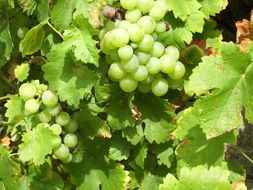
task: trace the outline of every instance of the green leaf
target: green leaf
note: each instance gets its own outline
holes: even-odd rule
[[[14,45],[13,44],[11,35],[9,27],[9,23],[8,19],[3,17],[1,19],[1,13],[0,15],[0,58],[1,56],[0,63],[0,68],[7,63],[7,62],[10,58],[12,50]]]
[[[28,62],[24,63],[21,63],[23,64],[16,66],[15,71],[14,69],[15,77],[16,79],[17,77],[18,81],[20,81],[21,82],[27,79],[28,75],[29,77],[30,66]]]
[[[33,14],[36,9],[37,5],[37,1],[35,0],[18,0],[18,2],[20,6],[23,10],[23,12],[27,12],[27,15],[30,16]]]
[[[162,144],[156,145],[154,148],[154,152],[156,153],[158,161],[159,166],[160,165],[164,164],[165,165],[169,168],[171,167],[172,163],[174,160],[175,159],[174,150],[171,143],[164,143]]]
[[[205,23],[204,20],[203,16],[204,16],[202,12],[198,10],[196,10],[192,12],[191,13],[187,19],[185,25],[186,28],[190,31],[194,33],[197,32],[201,33],[203,31],[204,23]]]
[[[198,110],[198,117],[200,121],[200,126],[208,138],[212,138],[239,127],[242,124],[241,109],[243,105],[246,109],[246,118],[253,122],[253,93],[252,95],[253,88],[251,84],[253,69],[250,55],[241,52],[239,47],[231,43],[223,43],[221,49],[221,56],[213,57],[204,57],[201,63],[194,70],[188,82],[185,86],[186,91],[189,95],[194,93],[198,95],[205,93],[207,93],[212,90],[212,92],[201,98],[195,103],[196,110]]]
[[[51,20],[53,24],[55,27],[56,28],[61,31],[65,29],[71,23],[72,19],[72,14],[75,8],[75,5],[76,1],[71,1],[61,0],[57,0],[55,4],[53,8],[52,8],[50,12]],[[64,12],[64,16],[62,16],[63,14]]]
[[[18,150],[19,157],[23,162],[32,161],[34,165],[40,165],[44,163],[47,155],[52,153],[52,143],[55,139],[57,136],[53,134],[52,130],[48,128],[44,127],[44,124],[38,124],[32,131],[28,131],[22,135],[22,142],[19,146],[19,152]]]
[[[138,145],[134,147],[134,159],[135,163],[143,169],[144,168],[144,164],[145,160],[147,157],[147,150],[148,152],[147,144],[145,143],[141,144],[140,142]]]
[[[211,0],[213,1],[207,0],[200,1],[201,5],[202,3],[202,7],[201,11],[205,14],[205,18],[210,18],[210,16],[216,16],[214,15],[218,13],[222,10],[227,6],[228,2],[227,0]]]
[[[162,179],[157,176],[151,175],[146,175],[143,180],[141,184],[141,188],[140,186],[139,190],[159,190],[159,186],[162,182]]]
[[[185,21],[190,13],[190,7],[188,5],[188,0],[176,0],[178,1],[172,0],[166,0],[168,5],[168,7],[170,11],[172,10],[176,18],[178,18],[178,17],[184,21]]]
[[[136,98],[134,102],[141,113],[142,115],[142,120],[145,124],[144,134],[146,139],[151,143],[154,141],[159,144],[159,143],[166,142],[168,139],[169,134],[173,131],[174,127],[172,123],[172,115],[173,115],[169,107],[168,101],[152,96],[148,97],[140,98]],[[148,102],[147,104],[147,100],[148,98]]]
[[[36,13],[38,20],[39,21],[41,22],[49,17],[49,9],[50,3],[49,5],[49,0],[37,0],[38,4],[37,5]]]
[[[76,189],[79,190],[87,189],[92,190],[96,190],[100,189],[107,190],[125,190],[128,182],[129,182],[128,172],[124,170],[123,166],[119,164],[115,163],[111,161],[106,161],[105,156],[109,148],[109,144],[107,141],[100,139],[96,139],[93,141],[88,141],[84,142],[87,148],[84,157],[83,161],[79,164],[70,164],[65,167],[71,175],[71,178],[75,179],[77,187]]]
[[[143,129],[141,125],[138,125],[134,127],[129,127],[122,130],[122,136],[126,138],[128,142],[129,142],[133,145],[136,145],[144,139],[144,134]]]
[[[109,158],[116,161],[127,160],[130,154],[130,148],[131,148],[129,144],[128,144],[126,140],[122,139],[123,138],[119,136],[115,138],[115,135],[114,138],[111,139],[111,143],[109,151]]]
[[[10,99],[8,100],[7,101],[5,105],[4,105],[7,109],[7,111],[5,113],[5,117],[7,117],[8,118],[8,122],[12,121],[14,119],[19,116],[22,116],[23,114],[23,108],[24,104],[21,98],[17,96],[10,96]]]
[[[73,59],[72,55],[69,51],[71,47],[71,43],[68,42],[70,41],[66,41],[61,44],[57,46],[54,50],[49,53],[47,57],[48,61],[42,68],[45,73],[44,77],[49,83],[50,87],[54,90],[56,90],[59,96],[61,101],[66,101],[70,105],[78,106],[81,99],[90,92],[92,88],[96,81],[96,75],[92,71],[88,69],[88,67],[83,65],[79,62],[77,62]]]
[[[182,168],[178,177],[178,179],[176,179],[173,175],[169,173],[166,177],[163,182],[159,187],[160,190],[166,190],[170,189],[177,190],[184,190],[186,189],[191,190],[195,190],[200,188],[200,186],[202,190],[212,190],[216,189],[223,190],[229,190],[231,189],[231,185],[229,179],[228,181],[229,171],[225,170],[220,167],[212,167],[208,170],[207,167],[201,165],[191,169],[186,167]]]
[[[48,23],[48,19],[45,20],[36,26],[29,30],[24,38],[20,43],[19,45],[19,49],[22,54],[23,58],[25,55],[29,55],[34,53],[41,49],[43,42],[45,38],[46,32],[43,27]]]
[[[178,146],[176,150],[178,158],[178,169],[184,166],[193,167],[198,165],[207,164],[208,166],[221,164],[223,161],[225,148],[224,145],[225,143],[230,144],[236,144],[236,134],[232,132],[228,133],[212,139],[208,140],[205,135],[202,131],[199,125],[200,123],[197,117],[197,112],[192,106],[179,114],[178,123],[178,128],[174,132],[175,137],[182,141]]]

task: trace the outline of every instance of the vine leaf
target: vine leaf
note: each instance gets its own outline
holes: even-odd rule
[[[49,128],[45,128],[43,124],[38,124],[32,131],[28,131],[22,135],[22,141],[24,142],[19,145],[19,152],[18,150],[19,157],[23,162],[30,161],[31,161],[36,165],[40,165],[44,163],[47,155],[52,153],[52,143],[57,137]]]
[[[15,77],[16,78],[18,79],[18,81],[22,81],[21,82],[25,80],[26,80],[29,75],[30,67],[29,63],[23,63],[20,65],[16,66],[15,71],[14,69]]]
[[[205,14],[205,18],[210,18],[210,16],[216,16],[214,15],[218,13],[222,10],[227,6],[228,2],[227,0],[211,0],[213,1],[208,0],[204,0],[200,2],[202,5],[201,11]]]
[[[210,167],[210,169],[202,165],[200,165],[196,167],[191,169],[186,167],[182,168],[179,174],[178,179],[176,177],[169,173],[164,179],[163,184],[159,185],[159,190],[164,190],[171,189],[175,190],[190,189],[199,189],[199,187],[203,187],[204,190],[209,190],[218,189],[227,190],[231,189],[231,184],[228,178],[229,178],[230,172],[220,167]]]
[[[10,96],[10,98],[4,106],[7,108],[7,112],[6,110],[5,115],[8,119],[8,122],[12,121],[14,119],[19,116],[22,116],[23,114],[23,108],[24,104],[22,100],[19,96]]]
[[[240,48],[232,43],[223,43],[220,52],[220,56],[214,57],[204,57],[201,64],[193,70],[193,73],[190,77],[189,81],[185,85],[186,92],[189,94],[194,94],[198,95],[202,94],[206,94],[205,96],[196,101],[195,106],[194,106],[198,113],[198,118],[200,121],[200,127],[202,128],[208,139],[221,135],[238,127],[242,124],[241,109],[243,105],[246,110],[246,118],[253,123],[253,86],[250,84],[253,79],[253,65],[251,56],[240,51]]]

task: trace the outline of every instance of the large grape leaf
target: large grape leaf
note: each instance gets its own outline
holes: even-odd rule
[[[129,182],[128,172],[123,169],[125,168],[121,165],[112,161],[107,161],[105,155],[107,154],[110,144],[106,139],[98,139],[98,138],[92,141],[85,141],[84,144],[86,148],[83,161],[78,164],[69,164],[65,167],[71,175],[71,178],[74,178],[77,186],[76,190],[82,190],[86,189],[93,190],[97,190],[101,189],[106,190],[125,190],[128,182]]]
[[[23,108],[24,104],[22,100],[19,96],[10,96],[10,99],[8,100],[7,101],[5,105],[4,105],[7,109],[5,113],[5,117],[7,117],[9,122],[13,120],[15,118],[23,115]]]
[[[19,151],[18,149],[19,158],[24,162],[28,161],[32,161],[34,165],[40,165],[44,163],[46,158],[45,157],[52,152],[53,147],[52,146],[53,141],[57,138],[57,136],[53,134],[52,130],[48,128],[44,127],[44,125],[43,124],[39,124],[32,130],[27,132],[23,134],[22,139],[23,142],[19,145]]]
[[[178,17],[184,21],[185,21],[190,13],[190,8],[188,4],[188,0],[176,0],[178,1],[172,0],[166,0],[168,5],[169,10],[173,11],[174,14],[177,19]]]
[[[142,120],[145,124],[144,134],[146,139],[151,143],[154,141],[157,143],[166,142],[168,139],[169,134],[173,131],[174,127],[172,123],[172,117],[173,113],[170,109],[169,107],[169,103],[165,100],[163,100],[153,96],[149,96],[144,97],[136,98],[134,102],[142,115]],[[147,102],[148,99],[148,104]]]
[[[197,118],[197,114],[196,110],[192,107],[191,107],[181,112],[177,122],[178,123],[178,127],[173,133],[175,137],[181,140],[181,142],[178,146],[176,151],[178,158],[178,168],[185,166],[194,167],[198,165],[207,164],[208,166],[215,165],[219,165],[223,161],[224,155],[224,148],[225,150],[224,143],[232,144],[236,144],[236,134],[232,132],[213,138],[208,140],[202,130],[199,125],[200,123]]]
[[[230,190],[231,188],[231,184],[229,180],[228,179],[230,172],[227,170],[223,169],[220,167],[212,167],[209,169],[204,166],[200,165],[196,167],[191,169],[186,167],[182,168],[178,177],[178,179],[176,179],[176,177],[169,173],[164,179],[163,183],[159,187],[160,190],[166,190],[170,189],[175,190],[194,190],[198,189],[205,190],[212,190],[216,189],[223,190]]]
[[[203,0],[199,2],[203,5],[202,6],[201,11],[205,14],[205,18],[209,18],[210,16],[214,16],[227,6],[228,2],[227,0]]]
[[[160,177],[149,174],[150,175],[146,175],[143,180],[139,189],[140,190],[159,190],[159,183],[160,185],[162,183],[162,179]]]
[[[208,138],[215,137],[240,126],[242,124],[241,109],[244,106],[246,110],[246,118],[253,123],[253,86],[250,84],[253,79],[253,65],[251,56],[240,51],[239,47],[232,43],[223,43],[221,49],[220,57],[204,57],[201,63],[194,70],[188,82],[185,86],[186,91],[189,95],[194,93],[198,95],[205,93],[208,94],[196,101],[195,108],[198,112],[198,117],[200,121],[200,126]]]

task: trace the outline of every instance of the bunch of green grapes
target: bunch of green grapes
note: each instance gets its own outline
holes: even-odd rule
[[[78,128],[78,124],[75,119],[70,116],[67,112],[63,111],[60,103],[57,94],[52,91],[48,89],[46,85],[42,85],[43,88],[39,85],[33,81],[22,84],[19,88],[19,95],[24,102],[24,113],[28,116],[34,115],[39,125],[42,124],[50,129],[54,134],[58,136],[57,140],[53,143],[53,154],[54,158],[59,159],[64,162],[67,163],[71,162],[78,163],[82,161],[83,157],[82,153],[78,150],[77,146],[78,142],[78,138],[76,134],[75,134]]]
[[[182,78],[185,73],[185,65],[179,61],[180,53],[178,49],[173,45],[166,47],[163,43],[158,40],[158,36],[162,33],[166,32],[167,28],[166,24],[163,19],[168,9],[165,0],[120,0],[121,6],[126,10],[125,15],[125,20],[116,20],[115,24],[110,23],[101,31],[100,36],[101,41],[100,46],[103,53],[105,54],[106,61],[110,66],[108,72],[110,79],[119,83],[121,89],[126,92],[133,92],[137,87],[140,92],[144,93],[151,92],[157,96],[164,96],[168,91],[169,87],[168,80],[170,79],[177,80]]]

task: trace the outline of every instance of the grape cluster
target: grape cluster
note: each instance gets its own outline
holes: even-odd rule
[[[33,81],[29,83],[23,83],[19,88],[19,95],[24,102],[24,113],[29,116],[34,115],[37,120],[38,125],[43,124],[44,127],[48,127],[57,137],[53,143],[53,154],[54,158],[59,159],[66,163],[72,162],[77,163],[81,162],[83,158],[83,154],[77,148],[78,138],[75,133],[78,128],[78,124],[75,119],[70,116],[67,112],[63,111],[57,95],[52,91],[48,89],[46,85],[40,85],[38,81]]]
[[[167,5],[165,0],[120,0],[120,4],[126,11],[125,16],[125,20],[116,20],[115,24],[108,23],[104,30],[101,30],[100,37],[101,40],[100,45],[102,52],[105,53],[105,60],[110,66],[108,72],[110,79],[116,82],[118,82],[122,90],[126,92],[133,92],[137,87],[140,92],[145,93],[150,91],[157,96],[162,96],[166,94],[169,88],[168,79],[176,80],[180,79],[184,76],[185,72],[184,64],[179,61],[180,53],[178,49],[173,45],[166,47],[163,43],[158,40],[158,36],[167,30],[166,24],[163,19],[167,11]]]

